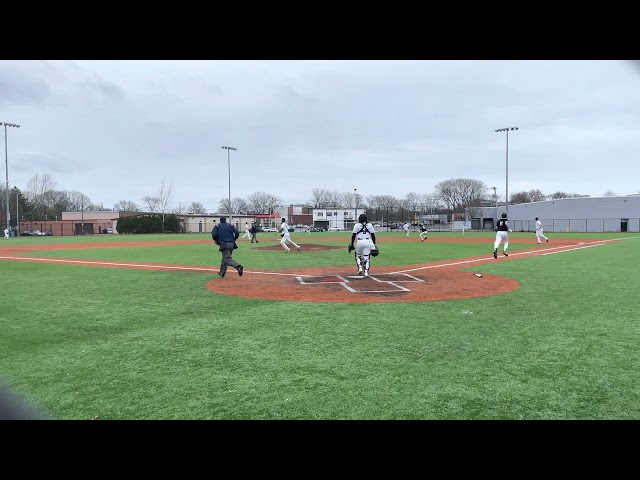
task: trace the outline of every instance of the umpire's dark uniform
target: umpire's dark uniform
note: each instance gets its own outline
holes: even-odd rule
[[[219,246],[219,250],[222,254],[222,258],[219,272],[218,273],[221,277],[225,276],[228,266],[235,267],[241,277],[243,273],[243,266],[234,260],[232,256],[232,252],[236,247],[237,249],[235,241],[239,238],[239,232],[236,227],[230,224],[226,223],[226,217],[220,217],[220,224],[216,225],[212,230],[212,237],[214,242]]]

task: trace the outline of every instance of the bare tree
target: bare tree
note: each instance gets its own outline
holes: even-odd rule
[[[274,208],[274,207],[282,202],[278,197],[268,193],[262,192],[256,192],[248,195],[247,209],[249,213],[262,214],[267,213]]]
[[[319,208],[329,208],[344,207],[353,205],[352,197],[348,198],[343,194],[339,192],[315,188],[312,191],[312,197],[309,201],[309,204]],[[351,199],[351,205],[348,203]]]
[[[158,208],[160,203],[160,199],[158,197],[150,196],[146,196],[141,199],[148,212],[155,212]]]
[[[609,197],[616,196],[616,193],[614,191],[610,190],[609,190],[604,193],[604,196]]]
[[[162,230],[164,234],[165,215],[170,212],[171,206],[173,199],[173,188],[171,183],[166,184],[163,178],[157,195],[159,202],[158,206],[162,215]]]
[[[373,208],[379,210],[388,211],[392,211],[398,208],[400,204],[399,200],[393,196],[389,195],[380,195],[378,196],[371,196],[367,197],[367,203]]]
[[[123,200],[119,200],[121,201],[115,203],[113,207],[114,211],[118,211],[135,212],[140,210],[140,207],[135,202]]]
[[[482,199],[486,196],[488,188],[482,181],[471,179],[460,178],[458,179],[451,179],[440,182],[434,186],[438,196],[447,206],[451,208],[452,212],[464,212],[467,207],[477,206],[481,204]]]
[[[80,192],[76,191],[63,192],[66,194],[68,205],[68,209],[75,212],[83,210],[88,210],[88,208],[91,204],[90,198],[86,195]]]
[[[560,191],[558,191],[548,196],[553,200],[565,198],[571,198],[584,197],[586,196],[581,194],[575,193],[568,193]]]
[[[417,193],[413,192],[409,192],[406,196],[404,200],[402,201],[402,205],[408,210],[412,212],[416,212],[420,210],[422,196]]]
[[[532,202],[529,193],[525,191],[520,191],[522,192],[515,192],[510,195],[510,203],[513,204],[520,204]]]
[[[248,202],[241,198],[235,198],[233,199],[232,200],[232,206],[234,213],[243,214],[247,214],[249,210]]]
[[[187,208],[187,213],[194,214],[205,214],[208,212],[207,211],[202,203],[196,202],[191,202],[191,203]]]
[[[28,191],[27,196],[35,214],[35,218],[44,218],[48,211],[53,205],[53,193],[56,183],[49,174],[44,174],[42,175],[36,174],[28,180],[27,185]]]
[[[510,204],[520,204],[524,203],[537,202],[546,200],[546,195],[542,193],[539,189],[531,189],[533,190],[526,191],[516,192],[510,195]]]

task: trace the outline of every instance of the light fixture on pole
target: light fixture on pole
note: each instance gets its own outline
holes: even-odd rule
[[[4,122],[0,122],[0,125],[4,125],[5,141],[5,151],[6,173],[6,228],[10,229],[10,221],[9,198],[9,189],[8,166],[8,158],[7,135],[7,127],[20,128],[20,125]]]
[[[509,130],[513,131],[519,129],[519,127],[507,127],[494,130],[496,133],[501,132],[506,132],[506,177],[505,200],[505,204],[507,216],[508,217],[509,196],[508,195],[508,136]]]
[[[231,224],[232,213],[231,210],[231,189],[230,162],[230,151],[232,150],[237,151],[237,148],[236,148],[229,146],[222,146],[222,148],[227,150],[228,156],[228,180],[229,184],[228,197],[229,223]]]

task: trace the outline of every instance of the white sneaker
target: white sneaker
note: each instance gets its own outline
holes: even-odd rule
[[[358,272],[358,275],[362,275],[363,273],[364,272],[360,269]]]
[[[368,271],[365,271],[364,273],[364,277],[369,277],[369,275]]]

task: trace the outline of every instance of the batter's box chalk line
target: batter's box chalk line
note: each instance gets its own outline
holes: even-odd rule
[[[368,277],[356,276],[351,276],[345,277],[338,275],[311,277],[295,277],[301,286],[325,285],[329,284],[334,285],[339,285],[352,293],[377,293],[410,292],[411,290],[398,283],[424,283],[424,280],[418,278],[408,274],[394,274],[392,279],[384,279],[372,275]]]

